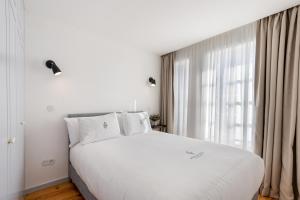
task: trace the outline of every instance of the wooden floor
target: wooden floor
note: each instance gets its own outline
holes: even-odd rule
[[[25,200],[84,200],[77,189],[73,184],[69,182],[65,182],[56,186],[54,186],[35,192],[25,195]]]
[[[59,185],[50,187],[36,192],[34,192],[25,196],[25,200],[84,200],[76,188],[72,183],[68,182],[67,182]],[[260,197],[259,196],[259,200],[271,200],[270,198]]]

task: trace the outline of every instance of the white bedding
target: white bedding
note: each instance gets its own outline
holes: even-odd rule
[[[193,139],[167,134],[153,132],[153,134],[143,134],[131,136],[127,136],[84,145],[78,144],[70,149],[70,159],[73,166],[79,175],[86,184],[93,195],[100,200],[251,200],[253,196],[258,190],[263,177],[264,171],[263,161],[257,156],[249,152],[244,151],[226,146],[213,144]]]

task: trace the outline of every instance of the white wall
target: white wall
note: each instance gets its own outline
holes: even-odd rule
[[[63,119],[68,113],[99,112],[127,110],[132,110],[134,98],[137,100],[137,106],[139,110],[146,110],[153,114],[159,111],[159,84],[154,88],[147,87],[148,76],[152,76],[159,82],[160,76],[160,57],[151,53],[135,49],[84,30],[69,25],[58,21],[54,21],[34,15],[27,8],[26,15],[26,109],[25,117],[26,123],[25,135],[26,183],[26,188],[28,189],[53,180],[62,178],[67,176],[68,145],[67,132]],[[45,67],[44,62],[48,58],[53,59],[63,72],[60,76],[55,77],[50,70]],[[57,162],[51,167],[41,167],[41,161],[54,158]],[[53,111],[49,112],[46,106],[53,106]]]

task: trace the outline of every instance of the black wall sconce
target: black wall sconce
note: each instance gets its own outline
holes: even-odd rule
[[[156,80],[154,78],[150,77],[149,78],[149,83],[151,87],[155,87],[156,85]]]
[[[55,62],[51,60],[47,60],[46,63],[45,62],[47,68],[52,69],[54,75],[56,76],[62,73],[61,71],[55,63]]]

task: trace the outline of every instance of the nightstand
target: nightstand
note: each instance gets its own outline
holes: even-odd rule
[[[151,126],[153,130],[164,132],[167,132],[167,126],[165,125],[153,125]]]

